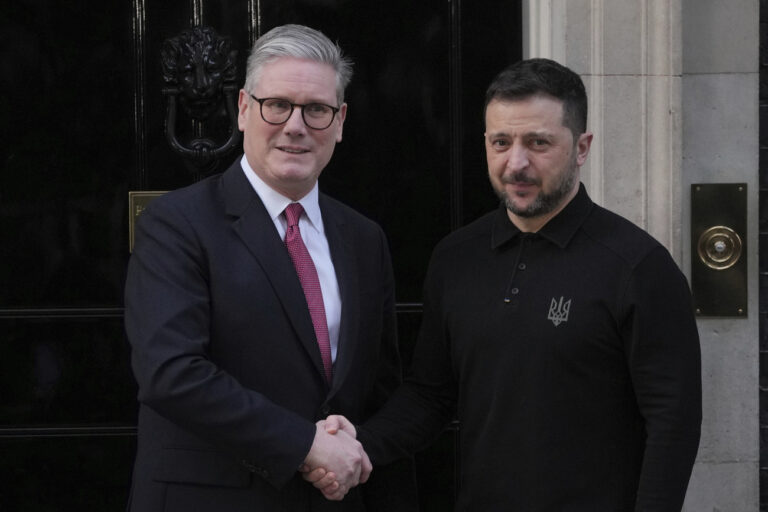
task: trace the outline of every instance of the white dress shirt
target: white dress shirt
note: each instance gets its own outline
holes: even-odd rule
[[[328,329],[332,359],[335,363],[337,353],[342,306],[338,284],[328,242],[325,235],[323,222],[318,200],[318,186],[317,182],[309,193],[298,201],[302,205],[304,212],[299,219],[299,227],[302,239],[314,263],[318,276],[322,293]],[[288,222],[282,212],[293,201],[279,193],[267,185],[253,170],[243,155],[241,165],[247,178],[262,201],[274,224],[279,234],[280,238],[284,240]]]

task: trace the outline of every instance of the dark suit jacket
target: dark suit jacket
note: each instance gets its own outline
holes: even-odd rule
[[[244,175],[238,159],[225,173],[155,199],[140,216],[126,284],[126,328],[132,349],[132,364],[139,387],[139,423],[138,444],[129,509],[135,511],[213,511],[406,510],[415,493],[410,463],[375,469],[369,483],[352,490],[342,502],[328,502],[296,472],[312,444],[315,430],[314,422],[332,413],[344,414],[355,423],[364,420],[379,408],[401,379],[396,342],[393,275],[385,235],[376,224],[322,193],[319,202],[342,297],[342,320],[332,388],[324,380],[320,355],[304,294],[289,256],[263,204]]]

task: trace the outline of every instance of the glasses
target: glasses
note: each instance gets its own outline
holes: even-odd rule
[[[330,126],[339,108],[320,103],[296,104],[284,99],[278,98],[258,98],[249,93],[250,97],[260,104],[260,113],[263,120],[268,123],[274,125],[279,125],[287,122],[293,112],[295,107],[300,107],[303,121],[310,128],[317,130],[324,130]]]

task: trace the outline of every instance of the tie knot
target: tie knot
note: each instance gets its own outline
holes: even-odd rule
[[[299,222],[299,219],[303,211],[304,211],[302,205],[299,203],[292,203],[287,206],[285,210],[285,214],[288,226],[297,226]]]

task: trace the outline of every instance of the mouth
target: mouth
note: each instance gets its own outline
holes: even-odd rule
[[[503,183],[508,186],[511,186],[515,188],[525,189],[537,186],[539,185],[535,181],[523,180],[503,180]]]
[[[310,151],[308,149],[299,147],[291,146],[277,146],[276,149],[291,154],[302,154],[307,153]]]
[[[508,176],[503,176],[501,180],[505,185],[510,185],[516,187],[524,187],[538,186],[540,185],[539,181],[533,177],[526,175],[522,173],[516,173]]]
[[[504,186],[508,197],[512,197],[525,198],[535,194],[538,189],[538,184],[535,180],[526,178],[518,179],[510,177],[510,178],[502,180]]]

